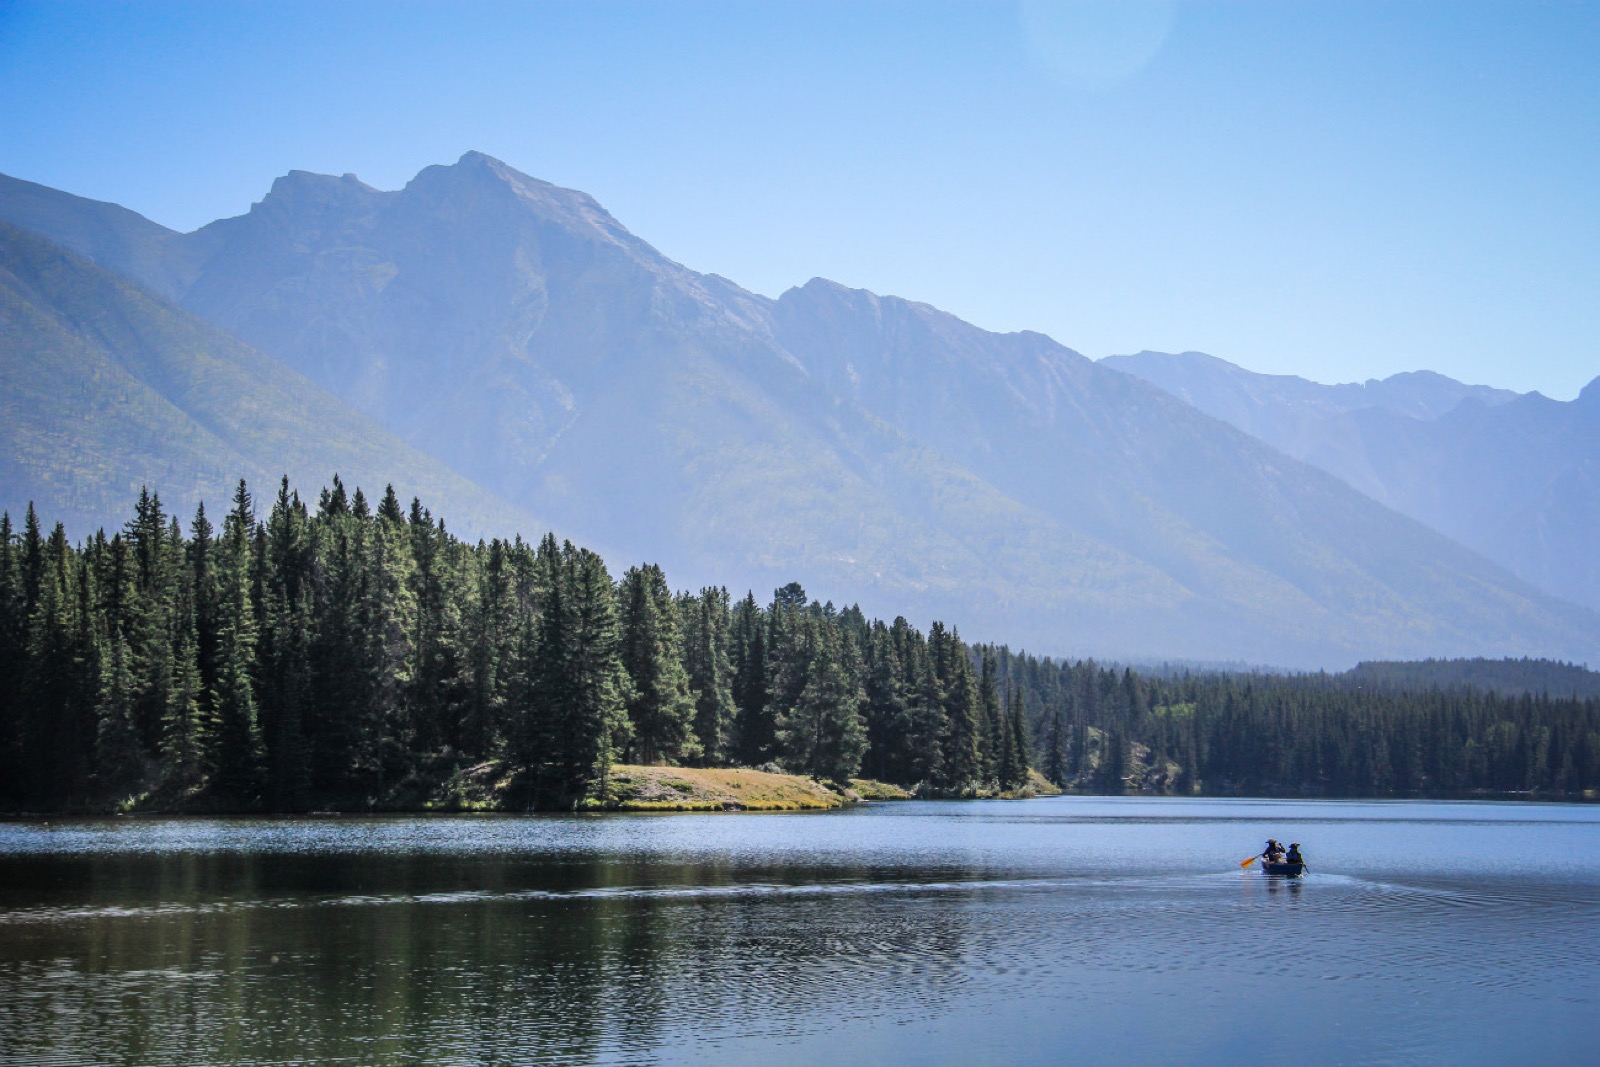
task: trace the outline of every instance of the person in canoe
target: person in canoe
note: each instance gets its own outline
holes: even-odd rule
[[[1284,861],[1284,854],[1283,846],[1274,839],[1268,839],[1266,846],[1260,856],[1268,863],[1280,863]]]
[[[1303,867],[1305,862],[1298,843],[1291,843],[1289,847],[1285,861],[1290,864],[1297,864]]]

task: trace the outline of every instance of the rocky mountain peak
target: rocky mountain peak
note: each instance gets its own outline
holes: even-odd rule
[[[479,151],[468,151],[454,164],[425,167],[404,189],[406,196],[449,205],[462,212],[488,209],[491,204],[508,211],[527,211],[547,222],[555,223],[572,232],[630,246],[643,244],[585,192],[565,188],[520,172],[497,159]]]
[[[252,206],[251,214],[272,214],[295,215],[310,211],[319,214],[365,209],[373,200],[385,194],[361,181],[352,172],[339,176],[327,175],[301,170],[292,170],[275,180],[264,198]]]

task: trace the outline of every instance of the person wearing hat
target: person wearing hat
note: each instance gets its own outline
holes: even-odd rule
[[[1287,855],[1286,862],[1293,864],[1299,864],[1303,866],[1305,862],[1298,843],[1291,843]]]
[[[1283,861],[1284,854],[1282,845],[1274,839],[1268,839],[1266,847],[1260,855],[1269,863],[1278,863]]]

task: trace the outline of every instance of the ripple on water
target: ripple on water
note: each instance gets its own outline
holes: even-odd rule
[[[1061,1050],[1116,1050],[1118,1060],[1236,1062],[1262,1020],[1292,1020],[1313,1062],[1507,1062],[1528,1051],[1555,1062],[1582,1062],[1563,1034],[1593,1038],[1600,999],[1600,892],[1566,825],[1548,841],[1521,824],[1458,837],[1459,807],[1429,849],[1472,848],[1394,871],[1335,862],[1338,855],[1408,855],[1412,822],[1338,808],[1308,878],[1286,882],[1214,862],[1241,853],[1239,824],[1184,816],[1185,804],[925,805],[812,819],[497,820],[428,823],[412,838],[402,821],[265,827],[266,859],[247,862],[248,827],[191,825],[157,832],[180,842],[177,859],[139,857],[137,836],[106,826],[73,841],[70,893],[45,892],[44,844],[29,844],[29,880],[0,880],[0,1050],[31,1062],[552,1062],[812,1063],[871,1048],[900,1063],[984,1059],[1060,1058]],[[1333,807],[1221,806],[1249,822],[1310,821]],[[1572,858],[1566,879],[1539,879],[1501,845]],[[1171,873],[1145,870],[1150,854],[1167,857]],[[1056,814],[1094,810],[1091,821]]]

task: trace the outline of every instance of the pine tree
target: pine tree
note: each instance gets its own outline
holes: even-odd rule
[[[462,637],[469,605],[466,558],[441,522],[436,525],[430,513],[414,497],[407,521],[414,564],[411,576],[414,626],[411,642],[414,667],[406,703],[411,713],[407,730],[414,748],[422,754],[461,748],[471,686],[468,647]]]
[[[20,801],[23,772],[22,740],[23,732],[21,684],[26,675],[26,635],[20,552],[8,513],[0,513],[0,679],[8,680],[0,684],[0,803]]]
[[[979,775],[984,782],[993,783],[995,788],[1005,790],[1001,765],[1007,761],[1006,746],[1008,735],[997,682],[998,667],[992,647],[982,650],[977,693],[977,702],[979,721]],[[1009,758],[1014,762],[1014,754]]]
[[[160,750],[162,783],[165,789],[182,800],[200,791],[207,785],[205,754],[208,747],[208,731],[203,712],[195,621],[191,595],[182,597],[176,610],[178,639],[173,666],[174,672]]]
[[[775,740],[773,719],[768,707],[768,668],[767,645],[768,623],[752,591],[734,609],[731,655],[733,672],[732,693],[735,705],[735,717],[732,745],[735,760],[748,766],[757,766],[772,758]]]
[[[870,631],[864,688],[866,699],[864,710],[868,739],[865,772],[869,777],[885,781],[909,784],[917,781],[911,769],[910,742],[913,724],[906,693],[908,678],[890,628],[877,621]],[[898,618],[895,627],[906,627],[905,619]]]
[[[1032,748],[1023,692],[1019,688],[1011,694],[1010,701],[1011,705],[1008,717],[1006,751],[1011,761],[1008,774],[1002,784],[1004,788],[1011,790],[1021,789],[1028,784],[1030,768],[1032,764]]]
[[[332,487],[323,489],[313,527],[317,560],[311,640],[308,655],[311,679],[304,723],[311,750],[312,791],[348,802],[358,797],[372,798],[380,782],[379,723],[373,718],[377,707],[374,645],[368,617],[373,599],[368,524],[351,510],[342,481],[335,475]]]
[[[909,696],[908,709],[912,725],[908,782],[937,788],[944,776],[944,759],[943,748],[948,731],[944,688],[932,654],[932,638],[935,633],[942,639],[944,635],[942,625],[936,622],[927,641],[910,626],[902,635],[901,657],[907,671]]]
[[[516,568],[510,547],[498,539],[490,542],[476,577],[476,596],[468,614],[468,678],[460,743],[468,759],[484,759],[494,750],[506,727],[505,717],[509,694],[522,688],[515,654],[521,614],[516,589]]]
[[[107,654],[102,657],[101,676],[97,702],[97,724],[95,748],[95,776],[98,792],[108,799],[119,800],[138,790],[143,778],[138,739],[134,722],[134,698],[136,692],[131,664],[132,656],[127,639],[117,630],[106,639]]]
[[[119,617],[111,621],[120,627],[128,643],[133,723],[142,751],[153,754],[159,747],[163,722],[171,697],[176,634],[172,615],[176,587],[182,574],[181,544],[170,533],[158,494],[142,488],[134,517],[122,531],[131,567],[126,586],[118,582],[123,601]]]
[[[841,643],[833,627],[819,623],[807,629],[810,647],[808,678],[796,702],[780,716],[777,732],[785,766],[791,771],[842,783],[856,775],[867,744],[866,731],[859,712],[865,698],[842,657]]]
[[[216,727],[210,759],[213,786],[227,804],[246,807],[254,806],[260,798],[264,757],[253,674],[258,634],[256,611],[252,596],[254,515],[251,497],[244,481],[240,481],[234,496],[234,508],[227,517],[217,553],[217,638]]]
[[[976,688],[969,659],[957,633],[945,631],[941,624],[935,623],[928,641],[934,669],[944,695],[945,729],[940,739],[941,765],[935,784],[944,792],[958,794],[970,792],[977,787],[983,769],[979,747],[980,725]]]
[[[262,553],[260,637],[258,655],[261,684],[260,719],[266,762],[268,806],[275,811],[292,811],[304,808],[312,785],[310,745],[303,725],[312,685],[310,647],[313,620],[314,542],[306,510],[284,477],[265,528]]]
[[[673,763],[698,756],[700,749],[691,726],[696,707],[689,693],[689,680],[683,666],[675,609],[669,588],[659,566],[652,564],[628,569],[621,584],[621,658],[631,681],[627,710],[632,727],[628,759],[642,764]]]
[[[765,654],[767,686],[763,714],[769,721],[773,739],[770,749],[773,755],[782,755],[782,744],[778,734],[780,725],[796,706],[810,676],[810,660],[815,644],[810,631],[818,621],[807,609],[804,592],[796,582],[775,591],[773,603],[768,612]]]
[[[390,489],[383,510],[363,522],[369,531],[366,539],[368,576],[363,586],[367,597],[361,606],[359,624],[366,638],[367,702],[361,719],[374,738],[372,754],[376,791],[409,770],[408,754],[412,744],[411,728],[416,716],[409,699],[416,694],[417,666],[413,636],[418,632],[412,537]],[[365,514],[365,501],[358,487],[353,508],[356,516]]]
[[[724,766],[733,756],[733,733],[736,710],[732,693],[733,671],[728,651],[729,637],[732,621],[728,591],[724,588],[707,587],[696,597],[684,597],[680,604],[680,614],[683,624],[684,661],[695,705],[693,731],[700,744],[700,763],[704,766]]]
[[[567,541],[559,549],[552,534],[542,539],[534,558],[534,581],[539,609],[524,637],[520,683],[509,710],[512,760],[533,775],[535,801],[543,806],[570,807],[581,801],[592,781],[604,778],[629,741],[630,726],[626,708],[632,689],[621,658],[615,592],[600,557]]]
[[[94,750],[101,664],[94,626],[97,599],[92,569],[82,564],[68,544],[63,526],[58,523],[47,541],[41,539],[31,507],[23,545],[24,598],[33,604],[26,623],[25,665],[20,703],[23,796],[31,803],[47,808],[68,807],[86,797]]]
[[[628,677],[621,661],[613,583],[600,556],[587,549],[567,547],[574,587],[571,599],[576,625],[575,659],[573,672],[578,698],[569,727],[563,731],[564,740],[553,747],[556,767],[565,769],[570,794],[576,796],[593,777],[607,773],[612,762],[630,739],[630,725],[625,708],[630,695]]]

